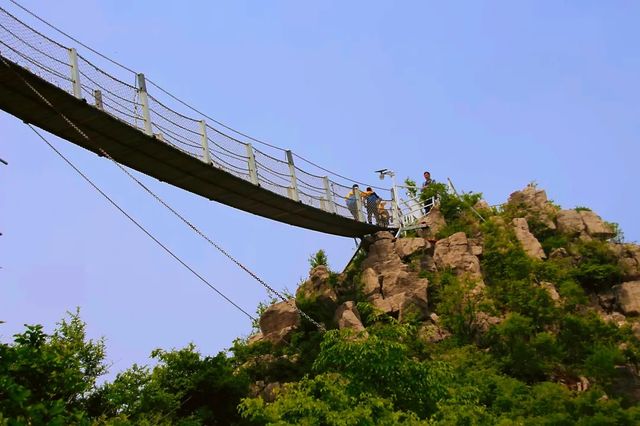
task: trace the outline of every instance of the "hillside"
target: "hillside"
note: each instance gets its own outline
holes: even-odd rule
[[[133,366],[110,383],[95,387],[95,379],[104,372],[104,342],[86,341],[83,322],[75,315],[63,321],[54,336],[46,336],[38,326],[30,327],[11,344],[0,345],[0,424],[268,424],[302,424],[335,425],[367,424],[640,425],[640,245],[625,243],[616,225],[608,223],[587,208],[563,209],[548,200],[546,193],[533,185],[512,194],[504,205],[490,208],[478,194],[451,196],[443,185],[433,184],[423,196],[439,195],[441,204],[422,220],[425,227],[399,238],[384,232],[364,238],[361,250],[341,274],[329,270],[322,252],[311,258],[310,277],[296,289],[295,299],[260,306],[259,330],[247,339],[238,339],[227,353],[202,357],[193,346],[173,351],[156,350],[152,355],[159,363],[153,368]],[[300,310],[323,325],[323,331],[300,315]]]

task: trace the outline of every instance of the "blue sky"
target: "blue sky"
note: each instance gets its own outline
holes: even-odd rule
[[[640,240],[637,164],[640,151],[640,50],[639,3],[629,1],[353,2],[208,2],[23,1],[24,5],[96,49],[138,71],[210,115],[249,134],[294,151],[340,173],[376,183],[375,169],[391,168],[401,177],[419,178],[426,168],[437,179],[451,178],[460,189],[483,192],[490,204],[502,202],[514,191],[535,180],[554,201],[566,207],[589,206],[607,220],[620,223],[628,240]],[[250,331],[250,322],[167,256],[65,166],[20,120],[0,111],[0,156],[11,164],[0,168],[0,316],[0,339],[7,340],[26,323],[44,323],[49,330],[66,312],[80,306],[91,337],[106,336],[113,373],[144,361],[153,347],[181,347],[193,340],[204,353],[215,353]],[[340,270],[353,253],[355,241],[283,225],[205,200],[145,177],[150,185],[213,238],[277,288],[293,290],[308,271],[307,256],[324,247],[334,269]],[[52,136],[56,145],[165,242],[250,313],[266,295],[262,288],[131,184],[112,164]],[[0,0],[0,6],[35,24],[7,0]],[[55,38],[71,47],[72,43],[55,34]],[[52,35],[41,23],[34,26]]]

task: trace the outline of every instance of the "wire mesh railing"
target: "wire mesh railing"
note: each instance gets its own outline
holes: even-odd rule
[[[355,197],[351,182],[339,174],[324,175],[327,170],[288,151],[266,144],[271,151],[267,152],[253,148],[250,142],[256,140],[213,120],[207,121],[201,117],[191,117],[173,109],[176,100],[183,105],[187,105],[152,82],[152,89],[160,89],[152,95],[147,92],[144,75],[127,71],[116,76],[102,69],[88,58],[46,36],[0,7],[0,55],[21,66],[61,89],[81,99],[128,125],[148,134],[160,143],[169,144],[184,153],[208,163],[215,167],[274,193],[330,213],[365,222],[375,223],[381,226],[398,228],[416,209],[406,203],[402,204],[392,190],[373,186],[379,199],[372,203],[360,189]],[[294,164],[294,158],[301,160],[314,171],[303,169]]]

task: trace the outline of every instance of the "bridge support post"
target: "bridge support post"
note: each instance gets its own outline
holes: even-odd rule
[[[290,150],[286,150],[286,158],[289,166],[291,181],[291,185],[289,188],[289,197],[295,201],[300,201],[298,188],[296,175],[295,170],[295,165],[294,165],[292,152]]]
[[[208,164],[212,164],[211,160],[210,155],[208,144],[207,127],[205,120],[200,120],[201,146],[202,144],[203,154],[202,161]]]
[[[104,110],[103,102],[102,97],[102,92],[99,90],[94,90],[95,105],[98,109],[103,110]]]
[[[77,52],[75,48],[69,48],[69,58],[73,93],[74,96],[79,99],[82,99],[82,92],[80,80],[80,74],[78,64]]]
[[[246,145],[248,161],[248,168],[250,181],[255,185],[259,186],[259,182],[257,172],[257,166],[255,158],[254,150],[253,149],[252,144],[248,143]]]
[[[144,74],[140,73],[137,74],[138,88],[143,115],[144,126],[146,134],[153,137],[153,132],[150,114],[149,106],[149,102]]]
[[[335,213],[336,211],[335,205],[332,194],[330,183],[328,176],[324,176],[326,177],[323,177],[323,183],[325,191],[326,201],[326,205],[324,209],[329,212],[331,213]]]
[[[399,229],[402,226],[399,206],[398,199],[397,189],[394,184],[391,190],[392,200],[391,199],[392,205],[392,213],[395,224]]]

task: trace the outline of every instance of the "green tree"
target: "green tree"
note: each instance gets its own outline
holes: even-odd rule
[[[0,344],[0,413],[13,424],[74,424],[87,422],[86,407],[91,393],[95,388],[97,378],[106,372],[104,343],[102,339],[95,341],[87,339],[85,326],[77,311],[61,321],[51,336],[45,333],[41,325],[26,326],[25,332],[15,335],[13,344]]]

